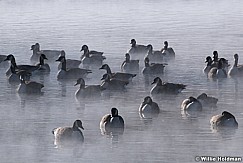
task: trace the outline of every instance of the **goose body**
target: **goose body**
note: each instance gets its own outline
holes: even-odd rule
[[[243,76],[243,65],[238,65],[238,61],[239,57],[238,54],[235,54],[234,56],[234,60],[235,60],[234,64],[230,69],[228,73],[228,75],[232,77]]]
[[[101,80],[103,80],[102,84],[101,82],[101,86],[103,89],[112,90],[126,90],[125,86],[129,83],[128,81],[124,81],[113,78],[111,79],[109,74],[104,74]]]
[[[73,124],[73,126],[71,127],[62,127],[54,128],[52,131],[53,134],[55,139],[55,143],[53,144],[57,145],[57,144],[66,142],[69,143],[80,143],[84,142],[84,137],[82,132],[79,128],[84,129],[82,125],[82,121],[80,120],[76,120]]]
[[[166,41],[164,41],[164,46],[161,50],[161,51],[163,55],[164,61],[167,61],[175,58],[175,53],[173,49],[174,48],[168,47],[168,42]]]
[[[44,60],[48,60],[46,56],[44,55],[46,54],[41,54],[39,60],[39,62],[36,66],[40,67],[38,69],[39,72],[48,73],[51,71],[49,64],[45,63],[44,64]]]
[[[157,103],[153,101],[151,97],[150,96],[146,96],[144,99],[144,100],[141,104],[139,108],[139,113],[142,118],[151,118],[156,115],[160,113],[160,109]]]
[[[75,85],[80,85],[79,89],[75,92],[75,96],[78,98],[79,97],[88,97],[95,96],[99,95],[100,96],[102,91],[105,90],[104,88],[99,85],[91,85],[85,86],[85,82],[84,79],[80,78],[76,81],[78,82],[74,85],[77,86]]]
[[[156,77],[153,82],[152,84],[155,84],[153,88],[152,88],[150,92],[152,95],[163,94],[177,94],[181,92],[182,90],[186,88],[186,85],[182,84],[166,83],[162,83],[162,80],[158,77]]]
[[[205,74],[209,74],[207,73],[211,70],[213,61],[211,57],[209,56],[207,56],[206,59],[205,63],[207,63],[206,67],[203,69],[203,71]]]
[[[139,69],[139,60],[131,60],[130,57],[129,53],[126,53],[125,56],[125,60],[122,64],[121,66],[121,70],[125,72],[131,72],[138,71]]]
[[[16,71],[22,71],[20,70],[31,72],[29,73],[33,73],[41,67],[38,65],[17,65],[16,62],[15,57],[11,54],[9,54],[5,60],[6,62],[7,60],[11,62],[11,66],[15,66],[14,67]],[[11,74],[11,72],[10,67],[6,72],[6,76],[12,75]]]
[[[70,59],[66,59],[66,69],[79,68],[80,64],[81,64],[81,60]],[[62,63],[60,62],[58,66],[58,70],[60,70],[62,67]],[[61,56],[65,56],[66,54],[64,50],[61,51]]]
[[[147,56],[144,61],[145,62],[145,66],[142,71],[142,72],[144,75],[157,74],[162,74],[164,73],[164,69],[165,65],[163,64],[158,63],[154,63],[150,64],[149,62],[149,58]]]
[[[40,45],[41,44],[37,43],[36,44],[31,46],[31,51],[32,49],[33,53],[30,59],[32,60],[30,61],[38,61],[40,57],[41,54],[45,54],[48,59],[48,60],[53,61],[55,61],[57,59],[61,52],[60,50],[40,50]]]
[[[104,55],[103,57],[103,52],[93,51],[89,51],[89,49],[87,45],[83,45],[81,49],[81,51],[84,51],[84,53],[81,57],[81,60],[84,65],[88,65],[92,64],[97,65],[102,65],[104,59],[105,61],[106,57]]]
[[[118,111],[117,108],[112,108],[111,110],[111,114],[107,114],[104,116],[102,118],[100,122],[100,128],[103,134],[111,134],[109,133],[116,134],[123,134],[124,130],[124,125],[125,127],[124,120],[122,117],[123,116],[118,115]]]
[[[203,107],[216,107],[216,105],[218,101],[218,99],[214,97],[210,96],[209,96],[205,93],[203,93],[197,97],[197,100],[201,102],[199,103],[201,103]]]
[[[227,78],[227,74],[225,69],[221,66],[223,66],[223,61],[220,59],[218,63],[217,67],[215,67],[211,68],[209,72],[208,73],[208,78],[218,78],[216,79],[221,78]]]
[[[155,51],[154,52],[153,47],[150,43],[148,46],[149,51],[148,49],[148,54],[146,55],[147,59],[148,57],[150,61],[155,62],[163,62],[164,53],[163,53],[160,51]]]
[[[61,70],[58,71],[57,75],[57,79],[62,80],[75,79],[79,78],[83,78],[87,76],[87,74],[92,73],[92,71],[87,69],[75,68],[67,69],[66,66],[66,61],[65,56],[61,56],[55,61],[58,61],[62,63],[62,67]]]
[[[116,79],[124,81],[128,81],[132,80],[132,78],[136,76],[136,74],[126,73],[116,72],[118,73],[112,73],[110,68],[107,64],[103,64],[105,65],[101,65],[103,66],[99,68],[101,69],[105,69],[107,74],[109,74],[112,80],[113,78]]]
[[[131,39],[131,43],[130,41],[131,46],[130,50],[128,52],[132,57],[132,59],[136,59],[143,60],[144,56],[147,54],[149,49],[148,50],[148,46],[144,45],[141,45],[137,44],[135,39]]]
[[[223,111],[221,115],[217,115],[213,116],[210,120],[210,124],[215,127],[238,127],[238,122],[237,122],[235,117],[230,113],[226,111]]]
[[[192,97],[188,97],[190,98],[184,100],[181,105],[181,109],[187,111],[202,111],[202,105],[200,101],[195,98],[191,96]]]

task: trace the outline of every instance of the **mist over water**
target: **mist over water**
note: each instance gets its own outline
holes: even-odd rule
[[[141,60],[139,72],[125,92],[117,92],[107,93],[98,98],[84,99],[76,99],[74,94],[78,87],[74,85],[76,81],[62,82],[57,81],[56,76],[58,63],[50,63],[52,73],[40,77],[36,76],[30,79],[44,84],[43,95],[39,96],[20,95],[16,93],[17,85],[10,85],[5,75],[6,68],[0,68],[0,124],[0,136],[1,146],[0,150],[1,162],[126,162],[195,162],[195,156],[242,156],[243,146],[243,132],[242,128],[243,120],[243,92],[242,77],[235,79],[230,78],[213,81],[208,79],[203,72],[206,56],[212,56],[212,51],[217,50],[220,57],[225,57],[232,66],[234,53],[239,53],[239,64],[243,63],[243,25],[242,21],[243,13],[242,6],[243,2],[239,0],[191,1],[178,0],[168,1],[125,1],[94,1],[70,1],[64,0],[44,1],[32,1],[2,0],[0,4],[0,48],[0,54],[14,54],[17,64],[29,64],[32,53],[30,46],[38,41],[42,49],[65,50],[67,58],[80,59],[81,54],[80,49],[83,44],[87,44],[91,50],[103,51],[106,58],[105,63],[109,64],[113,72],[120,71],[120,65],[124,60],[125,54],[130,47],[130,39],[135,38],[138,44],[152,44],[155,50],[159,50],[163,47],[163,43],[166,39],[176,52],[176,58],[174,62],[169,62],[160,78],[164,81],[186,84],[187,88],[181,94],[152,99],[160,105],[161,113],[153,119],[143,119],[139,116],[138,109],[144,97],[149,95],[153,78],[146,80],[141,73],[144,64]],[[80,146],[68,147],[55,147],[54,142],[54,137],[51,132],[53,128],[64,126],[71,126],[76,119],[81,119],[83,123],[84,144]],[[180,106],[182,101],[190,96],[197,96],[204,92],[219,99],[217,108],[206,108],[197,115],[189,117],[181,113]],[[123,135],[116,136],[102,135],[99,126],[102,116],[109,113],[112,107],[117,107],[125,122],[125,130]],[[234,114],[239,124],[239,128],[235,130],[217,131],[211,129],[209,121],[213,115],[220,114],[225,110]],[[85,79],[87,85],[99,83],[105,71],[97,68]]]

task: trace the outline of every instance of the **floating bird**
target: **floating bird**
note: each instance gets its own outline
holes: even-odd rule
[[[125,60],[122,64],[121,66],[121,70],[125,72],[129,72],[138,71],[139,69],[139,60],[131,60],[130,57],[129,53],[126,53],[125,56]]]
[[[66,67],[67,69],[78,68],[79,68],[80,64],[81,64],[81,60],[70,59],[66,59]],[[66,57],[66,54],[64,50],[62,50],[60,55],[65,57],[66,58],[65,55]],[[58,68],[58,70],[60,70],[62,66],[62,63],[59,63]]]
[[[155,63],[150,64],[149,62],[149,58],[147,56],[144,60],[145,66],[142,71],[142,72],[144,75],[157,74],[163,74],[164,72],[164,70],[165,64]]]
[[[220,115],[216,115],[211,118],[210,123],[212,126],[219,127],[238,127],[238,122],[237,122],[235,117],[230,113],[226,111],[225,111]]]
[[[187,99],[183,100],[182,104],[181,105],[181,109],[187,111],[202,111],[202,105],[200,101],[195,98],[191,96]]]
[[[216,107],[216,105],[218,101],[218,99],[214,97],[209,96],[205,93],[203,93],[197,97],[197,100],[200,101],[203,107]]]
[[[239,57],[238,54],[235,54],[234,56],[234,60],[235,60],[234,64],[230,69],[228,73],[228,75],[232,77],[239,76],[243,76],[243,65],[238,65],[238,61]]]

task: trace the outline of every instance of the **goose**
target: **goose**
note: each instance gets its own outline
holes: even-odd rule
[[[180,93],[183,89],[186,89],[186,85],[182,84],[166,83],[162,83],[162,80],[158,77],[156,77],[152,83],[153,84],[155,84],[152,88],[150,92],[152,95],[161,94],[176,94]]]
[[[216,107],[216,105],[218,101],[218,99],[214,97],[210,96],[209,96],[205,93],[200,94],[197,98],[198,101],[200,101],[203,107]]]
[[[87,65],[91,64],[95,64],[102,65],[104,59],[105,61],[106,57],[104,55],[103,57],[103,52],[94,51],[93,49],[93,51],[89,51],[89,49],[87,45],[83,45],[80,51],[84,51],[84,53],[81,57],[81,60],[83,64],[87,64]]]
[[[148,49],[148,55],[147,53],[146,57],[150,58],[148,59],[154,62],[163,62],[163,58],[165,53],[163,53],[160,51],[155,51],[154,52],[153,47],[150,43],[148,46],[149,51]]]
[[[24,74],[21,76],[25,79],[23,80],[30,80],[30,76],[33,75],[29,72],[21,70],[17,72],[16,70],[16,66],[15,65],[11,65],[10,67],[11,73],[7,78],[9,83],[12,84],[19,84],[21,82],[20,77],[21,74]]]
[[[223,67],[223,61],[221,58],[218,62],[218,66],[217,64],[218,67],[215,67],[211,68],[209,72],[208,73],[208,78],[227,78],[227,74],[225,69]]]
[[[29,73],[23,70],[22,70],[18,72],[20,74],[20,78],[21,82],[18,87],[17,90],[18,93],[23,94],[40,94],[42,93],[41,90],[44,86],[43,84],[33,81],[28,81],[24,80],[27,78],[24,76],[27,76],[25,75]]]
[[[41,54],[39,59],[39,63],[35,65],[39,67],[38,71],[43,72],[49,73],[51,70],[49,64],[45,63],[44,64],[44,60],[48,60],[45,54]]]
[[[182,101],[181,105],[181,109],[187,111],[202,111],[202,105],[200,101],[195,98],[191,96],[189,98]]]
[[[130,59],[130,55],[131,54],[127,53],[125,55],[125,60],[122,64],[121,66],[121,70],[125,72],[138,71],[139,69],[139,60],[132,60]]]
[[[81,64],[81,60],[70,59],[66,59],[66,68],[68,69],[75,68],[79,68],[80,64]],[[66,54],[64,50],[61,50],[60,56],[64,56],[64,58]],[[58,68],[58,70],[60,70],[62,66],[62,63],[59,63]]]
[[[111,110],[111,114],[107,114],[104,116],[102,118],[100,122],[100,128],[102,132],[102,133],[107,134],[114,133],[112,134],[116,133],[119,134],[123,134],[124,130],[124,120],[118,113],[118,109],[116,108],[112,108]]]
[[[84,130],[84,128],[81,120],[75,120],[72,127],[62,127],[54,128],[52,131],[53,134],[55,139],[55,145],[59,144],[57,143],[69,142],[80,143],[84,142],[84,137],[82,131],[81,132],[80,128]]]
[[[228,73],[228,75],[232,77],[237,76],[243,76],[243,65],[238,65],[238,61],[239,57],[238,54],[235,54],[234,56],[234,60],[235,60],[234,64],[230,69]]]
[[[128,81],[132,80],[132,78],[136,76],[136,74],[124,73],[119,72],[115,73],[112,73],[110,67],[109,68],[108,64],[106,64],[102,65],[99,69],[104,69],[108,72],[105,72],[111,76],[111,78],[119,79],[118,80]]]
[[[137,44],[135,39],[131,39],[131,43],[130,41],[131,47],[128,51],[128,53],[133,57],[131,58],[136,59],[143,60],[144,56],[148,53],[148,49],[149,50],[147,45],[141,45]]]
[[[144,60],[145,66],[142,71],[143,74],[145,75],[156,74],[160,74],[164,73],[164,70],[165,64],[154,63],[150,64],[149,63],[149,59],[147,56]]]
[[[57,78],[58,80],[63,79],[72,79],[83,78],[87,76],[87,74],[92,73],[92,71],[87,69],[75,68],[67,69],[66,66],[66,61],[65,56],[61,56],[55,61],[58,61],[62,63],[62,67],[61,70],[59,70],[57,74]]]
[[[40,50],[40,45],[41,44],[37,43],[36,44],[31,46],[31,51],[32,49],[33,53],[30,59],[32,61],[38,61],[39,58],[41,54],[45,54],[48,59],[48,60],[55,61],[58,56],[60,55],[61,51],[59,50]]]
[[[228,60],[227,60],[224,58],[219,58],[218,56],[218,52],[217,51],[213,51],[213,61],[211,66],[214,67],[218,67],[219,61],[223,62],[222,63],[222,68],[226,70],[230,65],[228,64]]]
[[[9,54],[4,61],[9,61],[11,62],[11,66],[14,66],[15,70],[18,71],[22,70],[27,71],[31,73],[32,73],[39,69],[40,67],[39,65],[35,66],[37,65],[17,65],[16,62],[15,57],[11,54]],[[11,73],[10,67],[6,72],[6,76],[9,76]]]
[[[141,104],[139,108],[139,113],[142,118],[151,118],[155,115],[159,114],[160,113],[160,109],[157,103],[153,101],[151,97],[150,96],[146,96],[144,99],[144,100]]]
[[[175,53],[173,49],[174,48],[168,47],[168,41],[164,41],[164,46],[161,50],[161,51],[163,54],[163,58],[166,60],[174,59],[175,57]]]
[[[104,74],[102,78],[100,79],[104,81],[101,83],[101,87],[104,89],[111,90],[125,90],[125,86],[129,83],[128,81],[124,81],[113,78],[111,79],[109,74]]]
[[[85,86],[85,82],[83,78],[79,78],[74,86],[79,85],[80,85],[79,89],[75,92],[75,96],[78,97],[88,97],[96,95],[101,95],[101,91],[102,91],[105,89],[99,85],[91,85]]]
[[[209,74],[208,73],[212,67],[213,60],[212,59],[209,55],[208,57],[207,55],[205,63],[207,63],[206,67],[203,69],[203,71],[205,74]]]
[[[226,111],[223,111],[221,115],[216,115],[211,118],[210,123],[212,126],[219,127],[236,127],[237,129],[238,125],[238,122],[237,122],[235,117],[230,113]]]

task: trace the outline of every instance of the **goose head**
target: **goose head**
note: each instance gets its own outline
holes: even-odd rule
[[[61,50],[60,55],[61,56],[65,56],[66,54],[64,50]]]
[[[211,65],[213,61],[211,57],[212,56],[207,56],[206,59],[205,63],[208,63],[208,65]]]
[[[74,86],[79,85],[79,84],[83,86],[85,86],[85,82],[83,78],[79,78]]]
[[[144,99],[144,102],[142,103],[147,104],[151,105],[153,101],[152,102],[152,98],[150,96],[146,96]]]
[[[132,47],[135,47],[136,45],[136,40],[135,39],[131,39],[130,45],[131,43]]]
[[[112,117],[117,117],[118,115],[118,109],[114,108],[113,109],[112,107],[111,112]]]
[[[15,57],[11,54],[9,54],[6,58],[6,59],[3,60],[5,61],[11,61],[15,60]]]
[[[166,41],[164,41],[164,49],[166,50],[168,47],[168,42]]]
[[[130,62],[130,55],[131,54],[127,53],[125,55],[125,60],[126,62]]]
[[[154,81],[150,84],[152,85],[153,84],[157,84],[158,86],[158,84],[161,85],[162,85],[162,80],[158,77],[156,77],[155,79],[154,77]]]
[[[73,130],[76,131],[74,130],[79,130],[79,128],[83,129],[84,131],[84,128],[82,124],[82,121],[80,120],[76,120],[73,124]]]
[[[80,52],[83,51],[85,52],[90,49],[88,47],[87,45],[83,45],[81,48]]]

